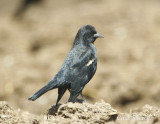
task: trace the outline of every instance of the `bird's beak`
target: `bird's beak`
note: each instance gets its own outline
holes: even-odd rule
[[[94,37],[97,38],[103,38],[105,37],[97,32],[98,33],[94,34]]]

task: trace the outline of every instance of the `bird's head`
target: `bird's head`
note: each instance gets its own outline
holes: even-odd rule
[[[98,38],[103,38],[103,36],[97,32],[95,28],[91,25],[86,25],[81,28],[79,30],[74,41],[74,44],[83,43],[94,43],[94,41]]]

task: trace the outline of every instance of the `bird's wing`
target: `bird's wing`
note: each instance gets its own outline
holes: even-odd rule
[[[95,73],[96,67],[92,66],[92,63],[97,62],[97,60],[94,60],[94,56],[92,52],[92,50],[84,48],[80,49],[82,50],[73,49],[70,51],[65,60],[63,64],[61,69],[60,70],[55,76],[53,79],[54,81],[54,86],[56,83],[56,87],[59,87],[64,86],[70,84],[74,82],[80,82],[82,83],[78,85],[83,85],[89,81]]]
[[[86,83],[88,83],[91,78],[92,78],[95,73],[97,65],[97,58],[95,58],[95,56],[93,52],[94,51],[88,50],[84,52],[83,52],[79,58],[79,61],[72,66],[72,72],[73,78],[72,76],[72,81],[71,86],[73,91],[74,90],[76,91],[77,89],[77,92],[82,90]]]

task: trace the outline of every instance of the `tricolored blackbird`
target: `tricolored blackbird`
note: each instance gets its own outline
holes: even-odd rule
[[[95,73],[96,72],[97,64],[97,56],[96,49],[94,45],[94,41],[98,38],[103,38],[103,36],[97,32],[95,28],[91,25],[86,25],[79,29],[79,30],[74,40],[73,46],[67,56],[59,72],[42,88],[28,99],[33,101],[35,100],[48,91],[53,89],[58,88],[58,96],[56,104],[57,105],[60,100],[67,89],[70,91],[70,96],[68,102],[76,102],[78,96],[80,93],[84,101],[84,95],[83,97],[82,91],[84,87],[91,79]]]

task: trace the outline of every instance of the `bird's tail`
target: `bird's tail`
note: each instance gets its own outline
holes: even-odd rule
[[[35,100],[48,91],[52,89],[56,88],[54,84],[52,84],[54,83],[50,81],[48,84],[43,87],[38,91],[30,97],[27,99],[33,101]]]

